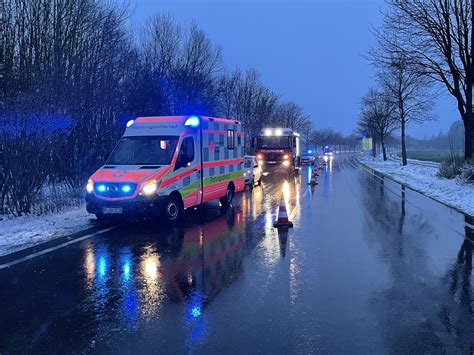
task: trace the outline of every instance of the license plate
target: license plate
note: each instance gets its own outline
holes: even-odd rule
[[[123,213],[123,211],[121,207],[105,207],[101,209],[104,214],[119,214]]]
[[[268,161],[268,164],[275,164],[278,162],[274,161]]]

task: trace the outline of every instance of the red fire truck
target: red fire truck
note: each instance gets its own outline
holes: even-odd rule
[[[277,167],[281,170],[289,172],[292,171],[299,172],[300,166],[300,135],[288,128],[264,128],[257,137],[254,138],[253,143],[255,150],[255,154],[262,168],[266,168]]]

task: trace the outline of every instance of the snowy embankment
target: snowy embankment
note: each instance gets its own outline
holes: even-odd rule
[[[53,239],[80,231],[93,226],[93,221],[94,217],[87,213],[84,206],[79,207],[72,207],[62,212],[42,216],[34,215],[28,215],[9,219],[4,217],[0,222],[0,256],[4,255],[36,245]]]
[[[360,156],[359,161],[363,164],[374,170],[384,174],[396,181],[401,183],[423,194],[466,213],[474,217],[474,184],[462,184],[456,179],[451,180],[437,177],[438,168],[430,166],[417,165],[411,164],[403,166],[397,161],[385,161],[380,157],[375,159],[365,156]]]

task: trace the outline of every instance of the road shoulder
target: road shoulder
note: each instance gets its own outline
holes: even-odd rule
[[[413,165],[401,166],[399,162],[389,160],[384,162],[381,158],[372,159],[374,158],[363,156],[358,156],[357,159],[361,164],[398,182],[422,194],[448,206],[471,216],[474,216],[474,185],[462,184],[455,179],[451,180],[440,178],[436,176],[438,169],[432,166]]]

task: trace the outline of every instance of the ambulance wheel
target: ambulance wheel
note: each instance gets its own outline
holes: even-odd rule
[[[181,220],[184,213],[184,211],[181,199],[177,197],[172,195],[168,200],[168,201],[165,206],[164,212],[165,212],[166,219],[170,222],[174,223],[179,221]]]
[[[229,185],[227,188],[226,193],[227,194],[219,199],[222,206],[226,207],[231,205],[234,195],[234,190],[232,185]]]

